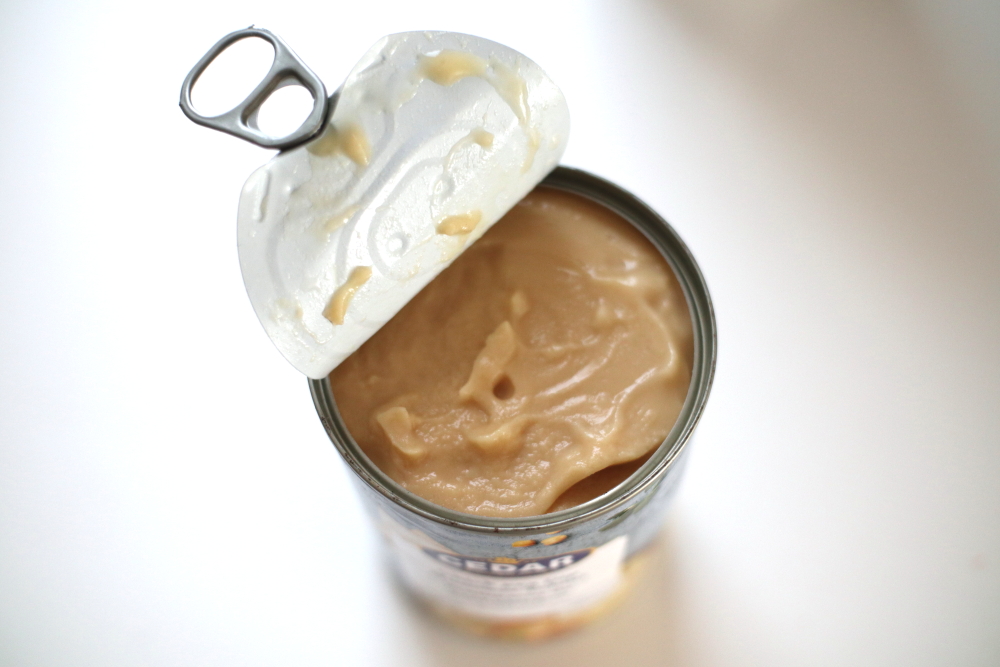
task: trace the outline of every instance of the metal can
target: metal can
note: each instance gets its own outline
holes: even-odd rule
[[[690,440],[709,395],[716,363],[716,324],[707,285],[691,253],[675,231],[659,215],[630,193],[607,181],[580,170],[558,166],[540,185],[582,196],[618,214],[642,232],[661,253],[674,272],[687,299],[693,332],[694,352],[688,396],[670,433],[643,465],[625,481],[603,495],[578,506],[550,514],[516,518],[496,518],[471,515],[440,507],[404,489],[374,465],[362,451],[340,418],[328,379],[310,380],[310,389],[319,417],[333,443],[353,471],[359,493],[386,540],[392,564],[405,588],[439,615],[475,633],[508,638],[539,639],[579,626],[608,608],[626,592],[647,547],[659,531],[666,507],[681,479]]]

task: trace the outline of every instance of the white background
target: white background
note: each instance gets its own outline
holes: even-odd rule
[[[169,3],[2,1],[0,11],[0,663],[6,666],[380,665],[988,666],[1000,664],[1000,7],[993,1],[734,0],[282,3],[187,1]],[[586,631],[535,648],[469,639],[424,617],[387,582],[377,542],[312,408],[304,379],[280,358],[256,321],[241,285],[235,246],[236,201],[242,182],[269,152],[190,124],[176,107],[180,83],[188,69],[222,34],[253,23],[277,31],[333,89],[369,45],[386,32],[431,28],[470,32],[508,44],[540,63],[565,91],[574,119],[566,164],[595,171],[641,196],[673,223],[698,257],[715,298],[721,342],[717,378],[682,489],[644,586],[624,607]]]

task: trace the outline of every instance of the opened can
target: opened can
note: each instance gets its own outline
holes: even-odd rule
[[[674,426],[666,438],[639,469],[611,491],[578,506],[544,515],[514,518],[485,517],[453,511],[434,504],[404,489],[373,464],[354,440],[339,415],[328,378],[310,381],[310,389],[320,418],[333,443],[353,471],[359,492],[383,535],[399,579],[414,596],[443,617],[480,634],[510,638],[539,639],[578,626],[611,606],[626,591],[631,572],[660,528],[665,510],[681,479],[688,445],[708,397],[716,361],[716,324],[706,283],[691,253],[673,229],[651,209],[628,192],[587,172],[558,166],[540,185],[584,197],[621,216],[645,235],[672,268],[687,300],[693,335],[693,362],[688,394]]]

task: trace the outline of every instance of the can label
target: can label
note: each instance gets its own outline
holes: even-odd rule
[[[626,552],[627,536],[620,536],[600,546],[539,558],[491,558],[464,556],[436,545],[419,544],[396,532],[389,540],[402,578],[418,594],[444,607],[476,617],[501,620],[572,614],[596,605],[615,591],[621,583],[623,562]]]

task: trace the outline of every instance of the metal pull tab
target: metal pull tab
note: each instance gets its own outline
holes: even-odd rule
[[[219,40],[199,61],[188,74],[183,82],[180,97],[180,106],[185,115],[195,123],[232,135],[264,148],[287,149],[302,143],[319,133],[324,127],[329,103],[323,83],[288,46],[280,37],[266,30],[252,27],[230,33]],[[194,110],[191,100],[191,92],[194,85],[210,64],[227,48],[238,41],[251,37],[258,37],[267,41],[273,46],[275,54],[270,70],[254,90],[236,107],[225,113],[210,117],[202,116]],[[285,86],[300,84],[309,91],[314,101],[313,108],[309,115],[296,131],[284,137],[272,137],[262,132],[257,125],[257,115],[261,106],[273,92]]]

